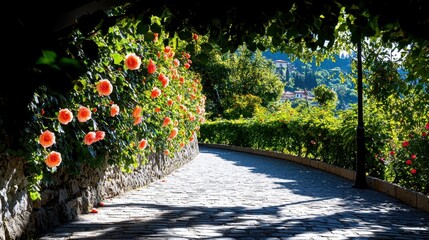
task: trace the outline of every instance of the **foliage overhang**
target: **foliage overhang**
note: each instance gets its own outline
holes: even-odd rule
[[[290,44],[302,44],[309,49],[322,51],[333,46],[338,33],[342,28],[351,32],[351,41],[355,43],[364,37],[379,37],[387,42],[395,42],[402,46],[413,44],[417,46],[420,56],[428,56],[429,42],[429,19],[427,13],[429,9],[429,1],[419,0],[410,0],[398,2],[382,1],[349,0],[307,1],[286,0],[282,1],[267,0],[260,4],[245,4],[235,1],[152,1],[78,0],[80,1],[44,2],[30,2],[23,5],[13,2],[8,7],[13,17],[3,21],[5,25],[4,31],[12,34],[6,38],[5,45],[13,51],[11,55],[9,70],[15,74],[16,81],[9,81],[10,85],[2,87],[0,93],[0,122],[7,135],[14,135],[17,127],[24,120],[29,118],[28,113],[17,109],[24,109],[36,87],[42,85],[50,85],[60,92],[66,92],[70,87],[70,81],[85,71],[75,64],[59,66],[61,71],[45,71],[46,69],[34,69],[34,65],[44,49],[56,51],[59,56],[68,56],[64,49],[71,31],[77,28],[89,37],[95,31],[105,32],[121,18],[139,19],[148,25],[142,29],[149,27],[153,32],[161,27],[150,23],[151,16],[160,16],[162,25],[166,32],[175,33],[183,40],[190,40],[193,32],[210,37],[208,41],[220,47],[223,52],[234,52],[240,44],[246,43],[250,49],[264,50],[269,46],[285,52],[298,51],[303,48],[290,48]],[[125,14],[120,16],[108,16],[105,11],[110,7],[121,5],[127,9]],[[97,54],[97,50],[91,42],[82,42],[82,49]],[[203,53],[196,60],[205,60],[204,51],[209,51],[213,48],[206,45],[202,47]],[[4,115],[13,111],[18,113],[12,120]],[[339,20],[344,12],[349,15],[340,26]],[[24,79],[33,79],[28,82]]]

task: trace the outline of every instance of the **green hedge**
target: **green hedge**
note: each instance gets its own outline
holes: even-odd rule
[[[356,164],[356,115],[352,110],[343,112],[335,117],[332,112],[315,109],[311,114],[297,114],[291,117],[272,117],[232,120],[224,120],[208,121],[201,125],[199,136],[199,141],[205,143],[232,145],[279,152],[315,159],[347,169],[355,170]],[[410,134],[410,140],[403,140],[409,142],[410,146],[402,147],[401,140],[394,141],[392,137],[394,130],[393,123],[385,120],[383,116],[375,113],[365,117],[366,153],[366,171],[368,175],[396,183],[408,188],[425,193],[429,191],[429,157],[428,126],[420,127],[416,134]],[[405,162],[413,157],[411,164]],[[418,169],[413,173],[412,169]]]

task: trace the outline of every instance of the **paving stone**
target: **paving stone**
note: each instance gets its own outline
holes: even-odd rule
[[[86,214],[79,216],[79,220],[59,226],[41,237],[42,240],[65,239],[151,239],[155,240],[214,239],[224,240],[241,239],[306,239],[422,239],[429,239],[429,213],[412,208],[386,195],[370,189],[352,188],[353,182],[332,174],[283,160],[227,150],[200,147],[200,153],[195,159],[166,177],[141,188],[129,191],[119,196],[105,200],[105,207],[100,207],[98,214]]]

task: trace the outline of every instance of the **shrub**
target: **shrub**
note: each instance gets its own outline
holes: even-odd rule
[[[140,34],[141,24],[137,21],[124,20],[109,29],[107,34],[94,33],[89,39],[76,30],[73,45],[77,48],[89,43],[99,53],[94,55],[82,48],[77,60],[87,66],[89,71],[74,82],[73,89],[66,94],[60,94],[44,86],[38,88],[29,107],[35,115],[26,128],[27,136],[22,140],[26,147],[26,167],[30,182],[30,195],[32,199],[40,198],[39,190],[43,180],[49,175],[55,173],[57,168],[66,168],[70,174],[78,174],[82,166],[96,167],[106,163],[119,166],[126,171],[133,169],[140,161],[144,161],[149,153],[159,151],[171,156],[189,142],[193,140],[201,122],[204,122],[205,107],[205,98],[201,93],[202,88],[199,78],[192,72],[190,54],[180,49],[180,45],[173,47],[168,44],[167,34],[147,32]],[[55,52],[46,51],[43,57],[50,56],[55,57]],[[54,62],[41,59],[40,64],[50,64]]]

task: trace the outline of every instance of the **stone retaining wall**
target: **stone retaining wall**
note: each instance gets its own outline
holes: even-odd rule
[[[86,168],[77,176],[67,174],[60,167],[51,184],[41,191],[42,200],[33,202],[29,198],[26,186],[27,182],[24,173],[22,159],[10,159],[0,158],[0,207],[1,211],[0,232],[0,240],[19,239],[32,239],[55,226],[75,219],[78,215],[90,212],[92,208],[97,206],[100,201],[120,194],[128,190],[144,186],[153,181],[161,178],[184,165],[195,157],[199,152],[197,139],[171,158],[167,158],[163,153],[150,155],[146,164],[140,166],[130,173],[123,173],[119,168],[106,165],[98,169]]]

